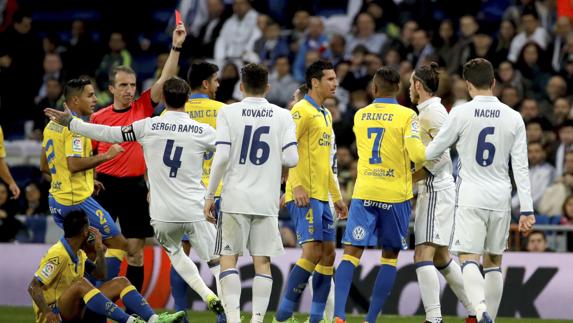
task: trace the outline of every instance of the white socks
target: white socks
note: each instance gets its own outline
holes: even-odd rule
[[[501,270],[498,266],[485,269],[484,267],[485,283],[485,295],[486,303],[488,308],[488,312],[492,319],[496,318],[503,292],[503,278]]]
[[[234,268],[230,268],[220,273],[219,278],[222,293],[221,297],[225,306],[225,310],[227,321],[229,323],[240,323],[240,303],[241,287],[241,283],[238,270]]]
[[[273,281],[272,276],[260,274],[256,274],[253,281],[252,290],[252,316],[251,323],[263,323],[264,318],[267,310],[271,294]]]
[[[209,268],[211,272],[215,279],[217,291],[217,295],[221,300],[221,287],[219,278],[220,272],[220,265],[215,265],[217,266],[209,267]]]
[[[172,265],[179,274],[194,291],[198,293],[201,298],[206,302],[208,296],[214,294],[206,285],[202,279],[199,273],[198,269],[191,259],[181,251],[171,255],[170,253],[169,255]]]
[[[487,309],[485,298],[485,290],[484,292],[485,283],[484,279],[480,271],[478,263],[471,261],[465,261],[462,268],[463,276],[463,281],[465,288],[466,293],[476,312],[477,320],[481,320],[483,314]]]
[[[158,320],[159,316],[156,314],[155,314],[151,316],[147,322],[150,323],[154,323]]]
[[[440,286],[436,270],[432,261],[424,261],[416,264],[416,272],[421,296],[426,314],[426,321],[437,323],[442,321],[442,317],[440,303]]]
[[[445,267],[439,268],[439,270],[446,280],[448,284],[458,299],[464,306],[466,310],[470,316],[476,316],[475,310],[469,300],[464,288],[464,284],[461,267],[451,258],[450,261]]]

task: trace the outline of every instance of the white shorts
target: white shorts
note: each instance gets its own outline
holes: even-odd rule
[[[507,248],[511,218],[510,211],[497,211],[468,207],[458,206],[456,210],[452,243],[450,247],[451,252],[460,253],[482,254],[486,253],[496,255],[501,255]]]
[[[251,256],[265,256],[272,257],[279,256],[284,254],[284,250],[278,224],[278,217],[227,213],[221,212],[218,224],[217,240],[215,253],[221,255],[237,255],[242,256],[244,250],[248,250]]]
[[[431,243],[440,246],[448,246],[450,243],[454,220],[455,198],[455,186],[450,189],[442,190],[435,192],[425,192],[418,195],[416,206],[414,230],[415,234],[415,244]]]
[[[154,230],[156,238],[161,245],[168,253],[173,254],[182,251],[182,245],[181,241],[184,234],[187,234],[192,248],[201,260],[206,262],[218,258],[214,251],[216,239],[216,227],[212,224],[206,221],[201,221],[188,223],[176,222],[164,222],[151,219],[151,224]]]

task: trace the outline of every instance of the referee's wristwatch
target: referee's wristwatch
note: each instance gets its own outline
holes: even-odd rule
[[[174,51],[181,52],[182,48],[183,47],[176,47],[174,44],[172,47],[173,52]]]

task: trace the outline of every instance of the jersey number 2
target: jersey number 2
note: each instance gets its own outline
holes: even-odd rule
[[[479,133],[476,152],[476,156],[475,158],[477,163],[482,167],[486,167],[492,164],[493,162],[496,149],[493,143],[485,141],[488,135],[493,135],[495,131],[495,127],[486,127]]]
[[[170,171],[169,176],[171,178],[176,178],[178,170],[181,166],[181,158],[183,147],[176,146],[175,151],[171,159],[172,152],[174,145],[174,140],[167,140],[166,146],[164,152],[163,161],[166,166],[170,167]]]
[[[382,159],[380,154],[382,141],[384,135],[385,129],[383,128],[369,128],[367,129],[368,133],[368,139],[371,139],[373,134],[374,135],[374,141],[372,151],[372,156],[369,160],[369,164],[380,164],[382,163]]]
[[[268,144],[261,140],[261,136],[270,132],[270,126],[263,126],[256,129],[253,135],[253,126],[249,125],[245,127],[240,154],[239,164],[245,164],[247,159],[247,154],[251,163],[255,165],[262,165],[268,160],[270,152],[270,148]]]

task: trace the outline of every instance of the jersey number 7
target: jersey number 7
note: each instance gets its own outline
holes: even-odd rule
[[[372,151],[372,156],[369,160],[369,164],[381,164],[382,162],[382,158],[380,154],[382,144],[382,140],[384,135],[385,129],[383,128],[369,128],[367,129],[368,133],[368,139],[371,139],[374,134],[374,141]]]

